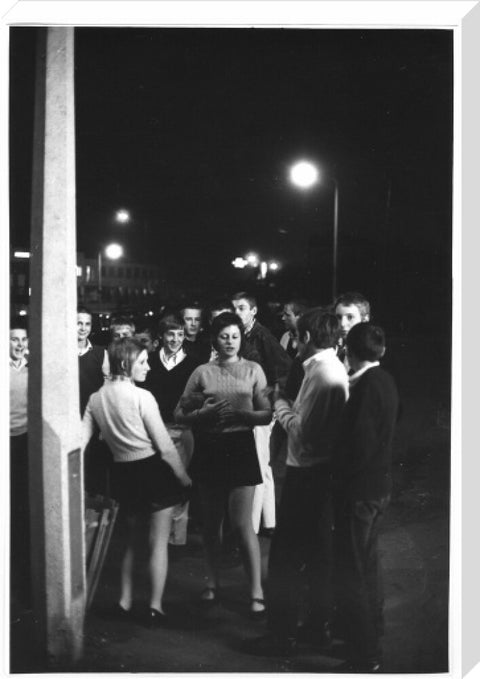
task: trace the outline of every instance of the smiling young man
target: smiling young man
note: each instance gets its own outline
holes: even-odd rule
[[[107,354],[104,348],[98,345],[93,345],[89,339],[92,329],[92,313],[85,307],[79,307],[77,310],[77,334],[79,365],[80,411],[82,416],[85,410],[90,395],[99,389],[103,384],[105,378],[109,376],[109,366]]]
[[[184,327],[184,319],[177,314],[169,314],[161,319],[158,326],[158,332],[160,347],[149,354],[150,370],[144,383],[139,385],[150,391],[156,399],[163,420],[170,436],[175,445],[184,465],[187,467],[193,454],[193,435],[189,427],[175,423],[174,418],[174,410],[183,392],[188,379],[199,363],[195,358],[187,354],[184,349],[185,332]],[[188,518],[188,502],[174,509],[170,542],[174,544],[185,544]]]
[[[27,415],[28,395],[28,362],[26,356],[28,348],[28,336],[26,322],[21,318],[14,318],[10,324],[9,350],[10,384],[10,468],[11,490],[11,522],[10,526],[11,544],[11,567],[12,589],[15,595],[23,599],[26,604],[30,604],[30,557],[29,542],[30,528],[29,491]]]

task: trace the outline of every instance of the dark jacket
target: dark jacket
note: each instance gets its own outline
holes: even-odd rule
[[[102,369],[105,353],[104,347],[92,344],[92,348],[81,356],[79,356],[79,380],[80,402],[80,410],[82,417],[91,394],[99,390],[103,385],[104,381],[104,377]]]
[[[282,347],[279,342],[269,330],[256,320],[251,330],[245,337],[245,347],[242,355],[249,360],[255,361],[260,364],[264,371],[266,376],[268,385],[272,385],[279,380],[286,379],[292,362],[286,351]]]
[[[365,372],[351,389],[350,396],[346,404],[340,425],[338,439],[332,461],[333,465],[333,476],[337,490],[351,499],[360,500],[377,500],[391,494],[391,464],[393,436],[398,413],[399,399],[395,383],[391,375],[380,367],[372,367]]]

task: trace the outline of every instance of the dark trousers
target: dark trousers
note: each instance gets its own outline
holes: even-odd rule
[[[334,558],[335,562],[335,591],[339,626],[345,636],[351,660],[365,660],[381,656],[380,638],[383,634],[383,607],[384,599],[378,552],[378,536],[382,520],[390,498],[386,497],[378,500],[353,500],[340,496],[335,496]]]
[[[10,473],[11,503],[10,536],[11,551],[10,558],[10,566],[12,593],[27,606],[31,604],[31,570],[30,547],[30,512],[29,489],[28,442],[28,435],[26,434],[10,437]]]
[[[329,489],[330,471],[322,465],[308,468],[287,467],[275,532],[272,539],[268,565],[267,596],[268,628],[279,637],[295,637],[306,584],[309,588],[310,618],[312,625],[322,626],[330,617],[332,605],[331,571],[332,563],[332,507]]]

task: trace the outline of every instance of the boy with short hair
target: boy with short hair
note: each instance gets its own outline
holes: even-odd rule
[[[398,392],[393,378],[378,364],[385,352],[385,335],[380,327],[365,322],[356,324],[346,336],[346,348],[348,360],[353,372],[350,378],[350,397],[345,408],[333,459],[335,522],[334,542],[337,604],[340,623],[343,627],[348,649],[347,669],[354,672],[377,672],[382,670],[380,639],[383,633],[383,598],[379,571],[378,538],[382,518],[390,500],[392,443],[399,404]]]
[[[135,334],[135,338],[140,341],[149,354],[153,352],[157,349],[159,345],[159,341],[152,327],[148,324],[141,327]]]
[[[137,384],[151,392],[157,401],[162,419],[186,469],[191,461],[194,443],[191,429],[185,425],[175,423],[173,411],[183,393],[189,377],[199,363],[184,351],[184,320],[177,314],[168,314],[159,320],[158,331],[160,346],[148,356],[150,370],[144,383]],[[173,544],[186,544],[189,503],[174,508],[171,532],[169,541]]]
[[[331,459],[339,423],[348,394],[348,378],[335,350],[339,333],[339,323],[332,313],[316,308],[303,313],[298,323],[299,351],[305,374],[298,396],[292,404],[277,388],[273,395],[276,416],[288,435],[287,470],[279,508],[277,528],[273,536],[269,559],[267,585],[267,621],[270,634],[251,643],[252,652],[267,655],[292,655],[296,649],[300,611],[304,596],[305,579],[309,586],[309,627],[319,646],[330,643],[328,625],[332,610],[331,576],[332,562],[332,513],[330,487]]]
[[[189,302],[182,307],[179,312],[184,322],[184,331],[185,335],[183,348],[186,353],[199,363],[203,363],[208,362],[210,355],[210,344],[207,338],[203,332],[203,325],[202,318],[203,310],[197,302]]]
[[[111,339],[116,340],[125,337],[133,337],[135,334],[135,325],[133,321],[125,316],[113,316],[110,321],[110,327]]]
[[[293,299],[285,303],[281,317],[286,329],[286,331],[280,339],[280,344],[292,359],[296,357],[298,344],[296,335],[298,318],[308,309],[307,305],[303,300]]]
[[[93,345],[89,339],[92,329],[92,313],[85,307],[78,307],[77,312],[77,334],[79,365],[80,411],[82,417],[90,395],[99,389],[103,385],[104,381],[109,375],[109,365],[107,353],[104,348],[98,345]]]
[[[345,347],[345,338],[352,327],[357,324],[370,321],[370,304],[363,294],[358,292],[348,292],[339,296],[334,303],[334,311],[340,323],[341,329],[341,337],[339,343],[338,354],[339,358],[344,364],[348,372],[350,369],[346,358]]]
[[[10,321],[9,349],[10,385],[10,468],[11,490],[11,519],[10,528],[11,550],[11,566],[12,588],[16,595],[24,598],[24,603],[29,605],[31,592],[30,575],[30,516],[28,454],[28,362],[25,355],[28,350],[28,335],[26,321],[19,317]]]

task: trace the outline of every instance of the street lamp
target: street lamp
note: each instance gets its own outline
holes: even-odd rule
[[[131,217],[129,211],[125,209],[120,209],[116,211],[115,216],[115,221],[121,224],[124,224],[129,222]]]
[[[120,259],[123,255],[123,247],[116,243],[112,243],[107,245],[104,249],[104,254],[106,258],[113,260]],[[102,250],[99,250],[98,255],[98,283],[99,301],[101,301],[102,287]]]
[[[319,171],[317,167],[309,161],[303,160],[294,164],[290,170],[290,181],[298,188],[304,190],[308,190],[319,181]],[[337,263],[338,241],[338,212],[339,194],[338,183],[336,179],[331,177],[334,187],[334,211],[333,234],[333,254],[332,277],[332,297],[334,301],[337,296]]]

